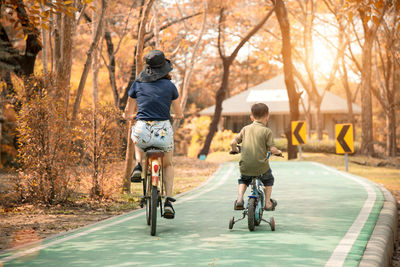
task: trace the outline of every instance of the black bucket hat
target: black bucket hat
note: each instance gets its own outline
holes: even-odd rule
[[[152,82],[157,80],[163,77],[171,71],[173,70],[172,64],[169,60],[165,58],[165,56],[163,52],[159,50],[152,50],[144,56],[144,57],[146,64],[144,70],[140,73],[136,79],[136,81],[143,82]]]

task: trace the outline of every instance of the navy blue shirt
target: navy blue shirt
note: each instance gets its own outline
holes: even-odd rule
[[[179,94],[177,89],[175,85],[169,80],[164,78],[153,82],[146,83],[135,81],[129,90],[128,95],[133,98],[136,98],[137,102],[138,111],[137,112],[137,120],[150,120],[155,121],[170,120],[170,108],[172,101],[178,98]]]

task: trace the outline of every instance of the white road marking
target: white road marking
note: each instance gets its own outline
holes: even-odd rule
[[[113,226],[144,215],[146,213],[143,211],[136,213],[139,211],[134,211],[135,214],[131,216],[102,225],[74,234],[52,241],[46,244],[41,245],[28,249],[23,250],[14,254],[4,258],[0,259],[0,266],[6,262],[28,255],[47,248],[51,246],[65,242],[72,239],[86,235],[90,233],[98,231],[108,227]],[[230,164],[228,171],[224,175],[218,182],[211,187],[205,190],[203,190],[191,196],[178,200],[177,203],[182,203],[186,201],[191,200],[200,196],[206,193],[216,189],[224,183],[231,173],[234,168],[234,164]],[[208,180],[210,181],[216,176],[217,176],[222,169],[222,167],[215,172],[214,177]],[[204,184],[205,186],[208,182]]]
[[[330,259],[328,261],[325,265],[327,267],[333,267],[342,266],[355,241],[356,241],[368,218],[370,214],[375,203],[376,197],[376,193],[373,187],[362,179],[357,177],[350,174],[345,173],[318,163],[313,162],[313,164],[317,165],[324,168],[328,170],[339,174],[360,184],[366,191],[368,195],[361,210],[356,219],[345,235],[339,243],[331,255]]]

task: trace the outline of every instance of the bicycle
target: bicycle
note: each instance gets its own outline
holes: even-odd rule
[[[262,218],[264,209],[265,195],[263,187],[264,186],[259,178],[257,177],[252,179],[251,186],[251,193],[248,197],[248,201],[246,206],[243,211],[242,218],[235,220],[234,216],[231,217],[229,221],[229,229],[231,230],[236,222],[243,220],[247,215],[248,219],[248,227],[250,231],[254,231],[255,227],[260,225],[262,221],[266,222],[270,225],[271,231],[275,231],[275,222],[274,217],[270,217],[269,221]],[[235,154],[240,153],[240,148],[238,145],[239,152],[235,152],[231,151],[230,154]],[[268,152],[267,159],[270,157],[271,153],[272,152]],[[281,155],[275,155],[277,156],[284,157]]]
[[[156,233],[157,217],[157,207],[160,206],[160,211],[161,217],[164,217],[163,204],[163,199],[166,201],[175,202],[176,200],[171,197],[166,197],[164,186],[163,175],[163,160],[164,152],[160,149],[156,147],[149,147],[145,149],[145,153],[144,164],[142,169],[142,173],[140,181],[133,181],[136,182],[143,182],[143,195],[141,199],[140,205],[142,209],[146,204],[146,221],[149,226],[150,224],[150,233],[153,237]]]

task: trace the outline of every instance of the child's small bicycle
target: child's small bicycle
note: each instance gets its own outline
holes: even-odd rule
[[[263,189],[263,185],[264,186],[259,178],[253,178],[251,184],[251,193],[248,197],[248,201],[243,212],[243,217],[236,220],[233,215],[229,221],[229,229],[233,229],[234,224],[239,221],[243,220],[247,214],[248,220],[248,227],[250,231],[254,231],[255,227],[260,225],[261,221],[263,221],[269,224],[272,231],[275,231],[275,222],[274,217],[270,217],[269,221],[262,218],[264,208],[265,194]],[[239,148],[239,152],[229,152],[232,154],[236,154],[240,152],[240,146]],[[272,153],[268,152],[267,158],[269,158]],[[283,157],[282,155],[279,156]]]

